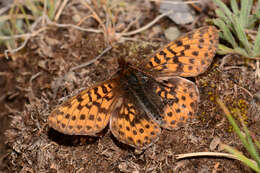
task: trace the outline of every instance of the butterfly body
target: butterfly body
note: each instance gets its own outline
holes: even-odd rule
[[[210,64],[216,51],[218,43],[218,33],[215,27],[207,26],[191,32],[170,43],[152,56],[141,62],[139,66],[134,66],[121,59],[119,62],[119,70],[117,74],[108,80],[86,89],[75,96],[69,99],[59,106],[49,115],[48,122],[51,127],[62,133],[73,135],[95,135],[104,129],[108,124],[113,135],[120,141],[139,149],[145,149],[157,140],[161,132],[161,127],[171,130],[184,124],[195,117],[197,110],[199,99],[199,93],[196,84],[182,77],[192,77],[204,72]]]
[[[153,85],[153,84],[158,82],[153,78],[151,76],[147,76],[147,74],[135,68],[128,67],[126,72],[122,74],[121,73],[120,80],[120,85],[119,83],[121,89],[122,97],[126,97],[128,98],[132,97],[132,100],[136,100],[138,103],[146,113],[148,115],[159,123],[161,123],[162,119],[159,115],[162,113],[162,109],[163,105],[162,101],[155,92]]]

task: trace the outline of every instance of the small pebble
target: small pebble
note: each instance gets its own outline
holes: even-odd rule
[[[179,37],[181,33],[178,29],[177,27],[168,27],[170,28],[166,29],[164,33],[166,38],[171,41],[172,41]]]

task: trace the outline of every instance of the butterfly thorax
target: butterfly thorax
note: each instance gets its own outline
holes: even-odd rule
[[[128,66],[128,68],[124,69],[121,73],[120,80],[120,84],[123,91],[127,98],[131,98],[137,101],[138,103],[142,108],[145,112],[147,114],[159,123],[161,123],[162,119],[160,115],[163,111],[163,107],[162,100],[158,97],[154,91],[155,88],[154,83],[158,83],[156,81],[145,73],[140,70]]]

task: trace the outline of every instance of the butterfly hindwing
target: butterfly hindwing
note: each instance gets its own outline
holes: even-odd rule
[[[156,94],[160,97],[161,101],[163,104],[163,110],[161,114],[159,115],[163,118],[161,125],[163,128],[170,129],[170,130],[181,126],[188,121],[194,118],[197,111],[199,99],[199,93],[197,88],[195,84],[192,82],[188,80],[181,77],[172,77],[166,80],[163,80],[155,86],[155,90]]]
[[[118,100],[120,100],[116,109],[112,112],[112,116],[110,122],[110,128],[113,135],[120,141],[124,143],[132,146],[139,149],[145,149],[157,140],[161,131],[160,127],[151,117],[147,115],[143,108],[138,102],[132,101],[132,99],[125,97],[122,98]]]

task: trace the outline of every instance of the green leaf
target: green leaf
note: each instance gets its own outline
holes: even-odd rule
[[[242,121],[242,123],[245,133],[245,135],[244,135],[236,123],[234,119],[227,108],[221,100],[217,98],[217,102],[221,108],[231,124],[235,131],[238,135],[240,139],[244,146],[253,158],[256,159],[257,162],[252,161],[254,160],[249,159],[246,157],[240,152],[229,146],[225,145],[223,145],[226,150],[227,150],[234,155],[242,162],[244,163],[255,171],[260,173],[260,168],[258,162],[259,156],[255,148],[251,138],[249,132],[247,128]],[[239,113],[238,111],[235,112]]]
[[[52,20],[53,19],[55,14],[55,10],[56,0],[47,0],[48,14],[49,18]]]
[[[30,27],[30,23],[28,18],[26,14],[26,12],[23,6],[21,5],[23,4],[18,4],[18,7],[21,11],[25,18],[25,21],[28,27]]]
[[[221,20],[225,23],[227,27],[231,28],[232,26],[232,21],[230,21],[228,17],[224,14],[222,10],[218,9],[215,10],[217,11],[215,11],[217,15],[218,17],[219,15],[220,20]]]
[[[259,25],[257,34],[254,45],[253,52],[253,56],[255,57],[260,56],[260,25]]]
[[[246,49],[244,49],[240,47],[236,47],[234,50],[236,53],[248,58],[252,57],[249,55],[248,54],[245,50]]]
[[[218,26],[222,32],[223,34],[223,39],[224,39],[230,43],[234,48],[238,46],[232,34],[227,26],[223,21],[219,19],[215,19],[214,21],[213,19],[214,24]]]
[[[260,148],[260,143],[256,140],[254,140],[255,143],[258,148],[259,150]]]
[[[16,33],[23,34],[24,33],[23,29],[25,22],[24,24],[23,20],[19,19],[17,20],[16,21],[15,27],[18,32]]]
[[[260,168],[260,158],[258,154],[255,146],[250,135],[250,133],[243,120],[244,119],[240,119],[242,120],[243,129],[246,135],[246,139],[247,139],[249,146],[250,147],[246,148],[248,152],[249,152],[251,156],[257,163],[259,168]],[[239,110],[237,110],[236,113],[241,117]]]
[[[227,108],[221,100],[217,98],[217,102],[225,114],[232,126],[239,137],[241,141],[245,147],[248,147],[249,145],[245,137],[240,130],[240,129],[236,123],[236,122],[232,116]]]
[[[247,38],[246,33],[244,31],[244,27],[243,29],[242,25],[236,17],[233,18],[234,24],[234,28],[236,32],[236,34],[238,38],[241,43],[245,48],[247,52],[247,54],[251,55],[252,54],[251,50],[252,52],[252,44],[250,43],[249,42]]]
[[[252,140],[249,134],[248,137],[248,141],[250,148],[249,146],[250,150],[248,149],[247,149],[249,152],[251,156],[257,163],[259,168],[260,168],[260,158],[257,152],[255,145],[254,145]]]
[[[255,27],[256,22],[260,19],[256,19],[258,18],[254,15],[250,15],[248,19],[248,27],[246,28],[250,29],[254,29]]]
[[[37,4],[37,1],[26,0],[25,3],[27,8],[32,12],[33,16],[40,16],[41,15],[41,11],[43,10],[39,10],[36,4]]]
[[[231,6],[232,10],[237,17],[239,15],[239,11],[237,1],[235,0],[231,0]]]
[[[245,156],[240,152],[233,148],[227,145],[223,145],[226,150],[234,155],[242,162],[252,169],[258,173],[260,173],[260,169],[254,161],[250,159]]]
[[[220,0],[211,0],[216,3],[214,4],[217,4],[222,11],[223,9],[223,11],[229,19],[230,20],[232,21],[232,13],[229,9],[225,4],[226,3],[224,3]]]
[[[228,54],[232,54],[236,53],[235,50],[228,47],[222,44],[219,44],[218,48],[217,53],[223,55]]]
[[[222,20],[226,22],[226,24],[229,20],[225,14],[224,14],[222,10],[218,9],[215,10],[217,16]]]
[[[260,19],[260,7],[255,14],[258,19]],[[259,6],[260,6],[260,5],[259,4]]]
[[[246,28],[248,27],[248,23],[249,17],[251,10],[253,2],[253,0],[241,0],[241,10],[239,22],[241,24],[242,28]]]

